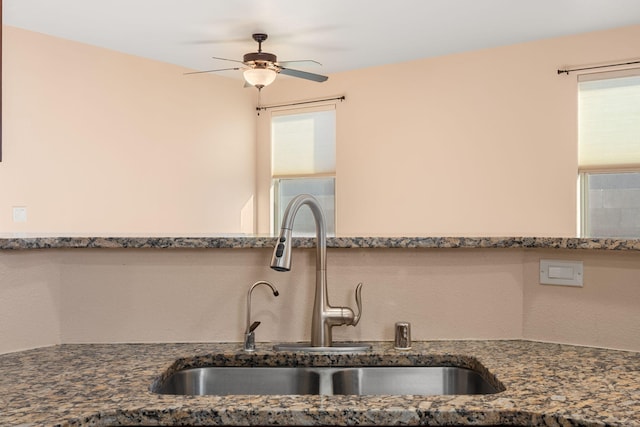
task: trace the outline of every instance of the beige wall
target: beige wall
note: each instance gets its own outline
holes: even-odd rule
[[[529,339],[556,342],[570,342],[575,344],[640,350],[640,266],[640,253],[628,253],[576,251],[534,251],[526,253],[524,265],[524,336]],[[539,285],[539,262],[540,258],[547,258],[569,260],[582,260],[584,264],[584,283],[582,288],[544,285]]]
[[[0,251],[0,354],[20,350],[57,344],[61,343],[61,305],[60,258],[56,252],[39,252],[35,251],[21,252]]]
[[[608,31],[547,40],[334,74],[326,83],[318,84],[292,79],[281,79],[264,92],[263,100],[266,105],[296,100],[345,95],[347,100],[337,106],[337,229],[339,235],[494,235],[576,236],[576,185],[577,171],[576,76],[556,75],[556,69],[570,65],[580,65],[622,60],[637,56],[640,48],[640,25]],[[268,114],[262,114],[259,125],[259,161],[260,231],[268,231],[269,152],[268,148]]]
[[[86,251],[64,258],[62,268],[62,342],[241,341],[245,323],[246,292],[251,284],[260,279],[272,281],[282,295],[275,299],[266,288],[254,290],[253,316],[263,323],[256,332],[261,341],[301,341],[309,338],[315,267],[315,250],[295,250],[293,270],[290,274],[274,272],[268,267],[271,249],[256,250],[168,251]],[[393,339],[393,324],[403,319],[412,322],[414,339],[474,338],[519,338],[522,332],[522,255],[517,252],[490,252],[381,250],[330,250],[328,275],[331,304],[355,306],[354,291],[357,283],[363,282],[364,313],[361,324],[356,328],[334,328],[335,339],[388,340]]]
[[[238,81],[213,75],[184,76],[183,68],[23,30],[4,26],[3,106],[3,161],[0,165],[0,232],[101,233],[221,233],[245,231],[253,232],[253,201],[255,182],[255,125],[254,94],[243,89]],[[27,206],[27,223],[13,223],[12,206]],[[242,217],[249,224],[241,224]]]
[[[242,89],[238,80],[212,75],[184,76],[181,68],[6,26],[4,57],[4,160],[0,166],[0,231],[121,234],[269,232],[269,114],[254,115],[255,92]],[[556,68],[632,58],[640,47],[640,25],[617,29],[333,74],[326,83],[320,84],[284,77],[262,92],[265,104],[346,94],[346,102],[338,104],[337,195],[339,235],[496,235],[569,236],[576,235],[576,76],[557,76]],[[12,206],[27,206],[28,223],[13,223],[11,215]],[[259,215],[254,229],[254,205]]]
[[[270,280],[282,294],[276,299],[266,289],[256,288],[253,298],[253,318],[262,322],[257,334],[259,341],[303,341],[309,339],[315,265],[315,250],[294,250],[292,273],[278,273],[268,267],[272,249],[260,249],[168,250],[63,250],[0,252],[0,261],[4,276],[0,282],[0,307],[6,322],[0,323],[0,336],[4,337],[1,353],[57,343],[119,342],[199,342],[242,341],[245,324],[246,291],[256,280]],[[394,322],[411,321],[413,339],[483,339],[520,338],[522,334],[522,255],[519,251],[409,250],[346,250],[330,249],[328,255],[329,298],[334,306],[355,306],[354,291],[357,283],[363,282],[363,317],[359,326],[334,328],[334,340],[392,340]]]
[[[555,68],[637,56],[640,27],[635,27],[337,74],[322,86],[284,78],[263,93],[266,103],[344,94],[348,100],[338,106],[338,225],[340,234],[515,234],[564,236],[575,234],[575,77],[556,76]],[[110,233],[211,232],[237,231],[253,193],[253,159],[256,125],[252,103],[254,94],[237,88],[237,81],[211,76],[186,80],[178,67],[146,61],[5,27],[4,159],[0,167],[0,230],[9,231],[95,232],[87,218],[96,219]],[[283,292],[278,299],[256,290],[255,317],[264,322],[257,331],[259,341],[307,339],[314,252],[298,249],[292,274],[279,274],[267,268],[269,249],[248,250],[156,251],[67,250],[0,252],[0,353],[65,342],[172,341],[241,341],[246,288],[257,279],[272,279]],[[336,339],[391,339],[394,321],[411,320],[415,339],[489,338],[522,338],[640,350],[639,299],[640,267],[635,254],[502,250],[370,250],[333,250],[329,251],[330,295],[333,305],[352,305],[355,283],[364,281],[364,317],[360,326],[336,330]],[[578,289],[537,285],[537,263],[540,256],[585,259],[585,287]],[[260,230],[267,229],[268,175],[264,138],[266,113],[258,121],[258,163]],[[10,208],[27,205],[30,215],[26,228],[11,222]],[[133,75],[119,75],[121,61],[137,70]],[[25,46],[38,47],[38,53],[26,55]],[[123,91],[138,95],[126,102]],[[401,178],[414,184],[397,186]]]
[[[272,280],[282,295],[275,299],[265,287],[254,290],[253,319],[263,322],[257,330],[258,340],[272,342],[309,340],[315,255],[311,249],[294,249],[292,272],[282,274],[268,269],[271,249],[259,249],[165,250],[129,250],[86,249],[0,252],[0,353],[59,343],[122,342],[241,342],[245,323],[246,291],[257,280]],[[409,320],[415,340],[464,339],[528,339],[640,351],[640,266],[637,253],[550,250],[492,249],[330,249],[328,253],[329,296],[331,304],[354,306],[354,287],[363,281],[363,317],[358,327],[334,327],[335,340],[392,340],[395,321]],[[540,258],[584,261],[584,288],[571,288],[538,284],[538,263]]]

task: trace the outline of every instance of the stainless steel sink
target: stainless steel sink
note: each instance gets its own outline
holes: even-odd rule
[[[499,391],[482,377],[478,372],[468,369],[455,367],[363,367],[337,370],[333,375],[332,381],[334,394],[349,395],[445,395],[468,394],[491,394]]]
[[[154,391],[161,394],[200,395],[291,395],[320,394],[319,375],[311,368],[265,367],[205,367],[188,369],[175,372],[159,385]]]
[[[496,381],[497,386],[493,385],[479,373],[470,369],[455,367],[377,367],[210,367],[187,369],[175,372],[152,388],[154,392],[164,394],[199,395],[406,395],[492,394],[502,391],[502,386]]]

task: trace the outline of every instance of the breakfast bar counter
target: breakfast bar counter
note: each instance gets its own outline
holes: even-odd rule
[[[455,248],[472,249],[505,248],[520,249],[572,249],[618,251],[640,251],[640,239],[592,238],[560,237],[417,237],[403,236],[401,237],[327,237],[327,247],[345,249],[356,248],[450,249]],[[89,236],[18,236],[0,233],[0,250],[51,249],[214,249],[224,249],[273,248],[276,236],[231,235],[227,236],[131,236],[111,237]],[[317,240],[311,237],[294,237],[292,246],[302,248],[314,248]]]

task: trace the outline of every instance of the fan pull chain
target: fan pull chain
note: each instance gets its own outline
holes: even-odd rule
[[[256,111],[257,109],[257,115],[260,116],[260,114],[261,106],[260,108],[261,102],[261,87],[258,87],[257,104]]]

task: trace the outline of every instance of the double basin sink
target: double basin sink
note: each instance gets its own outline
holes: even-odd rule
[[[459,367],[405,366],[367,366],[363,367],[205,367],[180,370],[168,376],[153,386],[152,391],[162,394],[195,395],[440,395],[463,394],[490,394],[503,391],[504,387],[496,380],[491,382],[477,371]]]

